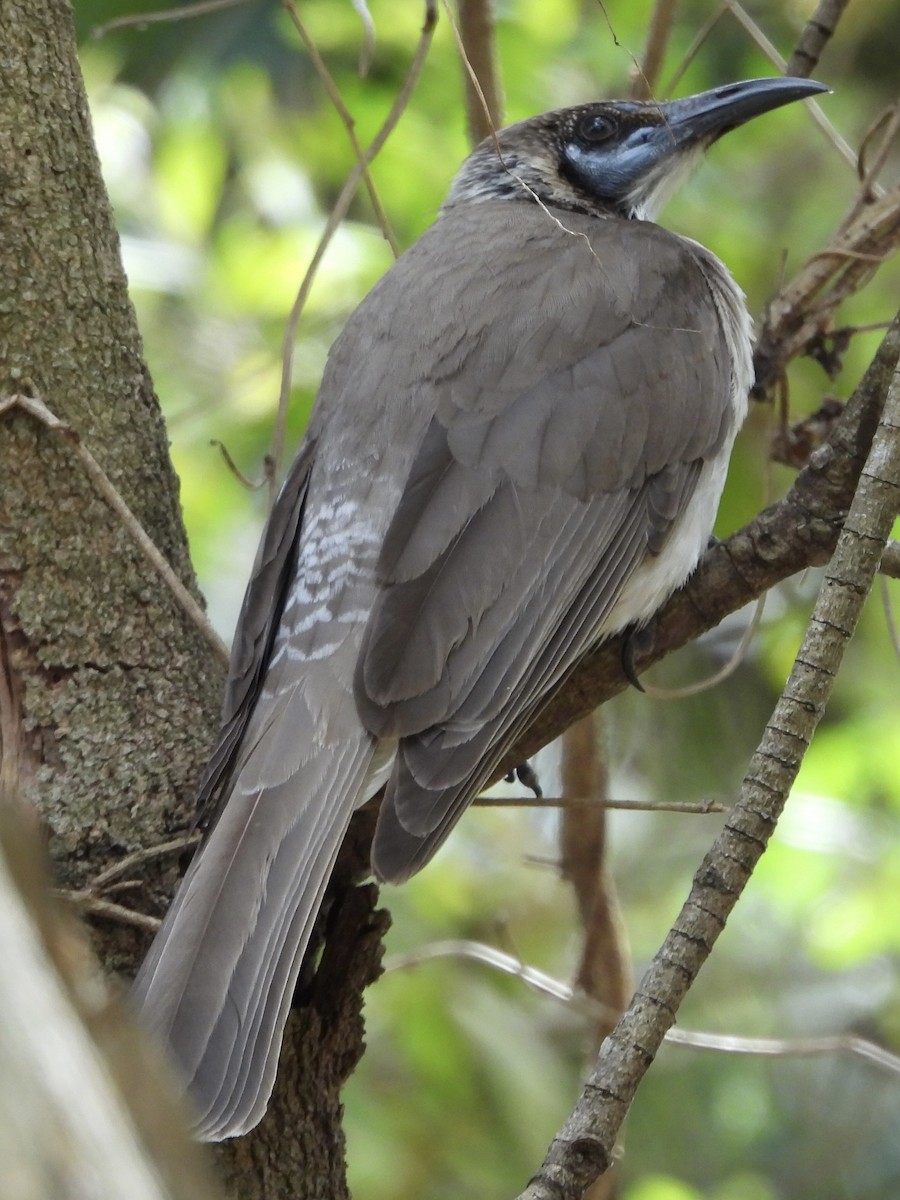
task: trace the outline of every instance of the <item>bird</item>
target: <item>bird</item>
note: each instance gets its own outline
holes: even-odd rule
[[[542,705],[587,650],[622,630],[641,628],[692,572],[708,543],[752,378],[751,323],[743,294],[722,262],[700,243],[662,228],[655,219],[670,192],[716,139],[755,117],[829,88],[808,79],[775,77],[734,83],[672,101],[601,101],[556,110],[501,128],[464,161],[432,226],[399,258],[354,311],[330,351],[308,429],[265,526],[235,633],[220,731],[199,789],[199,804],[216,812],[132,987],[141,1021],[169,1049],[194,1110],[196,1137],[213,1142],[247,1133],[263,1118],[273,1088],[283,1032],[305,950],[352,812],[384,789],[370,859],[377,880],[403,882],[429,861]]]

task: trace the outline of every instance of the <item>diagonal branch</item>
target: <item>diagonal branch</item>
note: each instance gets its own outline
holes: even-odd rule
[[[894,368],[882,416],[833,558],[825,574],[807,631],[789,678],[747,772],[734,811],[699,868],[686,903],[644,977],[627,1011],[601,1049],[594,1071],[568,1120],[552,1143],[546,1160],[519,1200],[577,1200],[589,1184],[610,1165],[615,1140],[637,1088],[675,1018],[680,1005],[716,941],[769,840],[833,688],[843,655],[856,627],[900,503],[900,368]]]
[[[826,564],[835,547],[843,517],[850,505],[900,353],[900,317],[899,313],[826,444],[816,451],[787,494],[722,543],[707,552],[690,581],[658,612],[653,649],[640,663],[643,669],[704,633],[772,587],[809,566]],[[497,779],[561,734],[568,726],[629,685],[621,666],[623,638],[619,637],[590,652],[558,688],[498,770]]]
[[[357,161],[351,169],[329,216],[299,288],[287,320],[283,337],[281,381],[275,419],[266,464],[270,488],[270,507],[274,502],[279,482],[278,477],[286,430],[292,375],[294,349],[299,321],[316,274],[329,244],[350,206],[360,181],[396,126],[407,106],[428,54],[437,20],[436,0],[425,0],[425,14],[418,44],[404,80],[381,127],[367,148],[361,150]]]
[[[84,444],[77,431],[56,416],[48,407],[40,395],[23,392],[0,398],[0,417],[16,410],[25,411],[52,432],[63,436],[73,448],[96,489],[116,515],[192,623],[201,633],[218,657],[227,662],[228,650],[211,624],[204,610],[182,581],[128,506],[97,460]]]
[[[475,145],[499,128],[503,118],[503,96],[497,58],[496,27],[492,0],[458,0],[458,25],[464,60],[463,78],[468,130],[471,144]]]
[[[834,35],[839,20],[849,0],[820,0],[815,12],[810,17],[785,68],[785,75],[809,77],[815,69],[827,43]]]

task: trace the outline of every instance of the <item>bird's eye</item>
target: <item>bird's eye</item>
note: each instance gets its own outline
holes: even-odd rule
[[[615,125],[612,119],[606,116],[594,113],[582,117],[577,124],[576,131],[577,139],[584,144],[591,145],[597,145],[609,139],[615,132]]]

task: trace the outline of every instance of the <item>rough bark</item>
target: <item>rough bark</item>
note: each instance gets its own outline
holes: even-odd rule
[[[46,820],[50,850],[60,881],[77,888],[122,854],[161,840],[180,821],[216,717],[221,665],[135,546],[132,536],[97,493],[67,439],[13,407],[0,416],[0,605],[7,720],[2,724],[4,761]],[[0,286],[0,398],[35,393],[79,435],[182,579],[194,584],[162,419],[147,371],[120,260],[118,238],[100,177],[78,66],[68,6],[59,0],[41,5],[0,2],[4,62],[0,80],[0,234],[5,254]],[[133,934],[120,930],[103,939],[116,964],[127,965],[134,957]]]
[[[193,790],[218,719],[224,665],[194,621],[183,611],[87,475],[71,442],[10,402],[17,395],[36,396],[81,439],[180,577],[195,587],[161,415],[149,378],[120,260],[118,238],[99,170],[77,59],[69,5],[61,0],[40,4],[0,0],[3,43],[0,76],[0,232],[5,252],[0,291],[0,531],[0,778],[40,812],[58,883],[83,892],[99,874],[133,852],[165,842],[190,824]],[[376,971],[383,917],[373,915],[375,889],[338,889],[329,913],[329,949],[293,1029],[273,1116],[253,1137],[219,1151],[221,1164],[236,1197],[346,1195],[338,1089],[362,1052],[361,992]],[[107,965],[129,977],[148,937],[127,924],[105,920],[94,924],[95,944]],[[179,861],[171,855],[128,872],[144,886],[129,903],[161,913],[177,879]]]

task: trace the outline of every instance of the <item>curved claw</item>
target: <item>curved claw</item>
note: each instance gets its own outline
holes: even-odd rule
[[[640,627],[633,627],[629,629],[624,638],[621,653],[621,664],[624,675],[630,684],[639,691],[646,692],[638,676],[636,661],[651,652],[655,643],[655,618],[651,618],[648,623]]]
[[[530,763],[526,761],[513,769],[505,776],[505,782],[512,783],[517,780],[534,793],[535,798],[539,799],[543,797],[543,792],[536,773]]]

